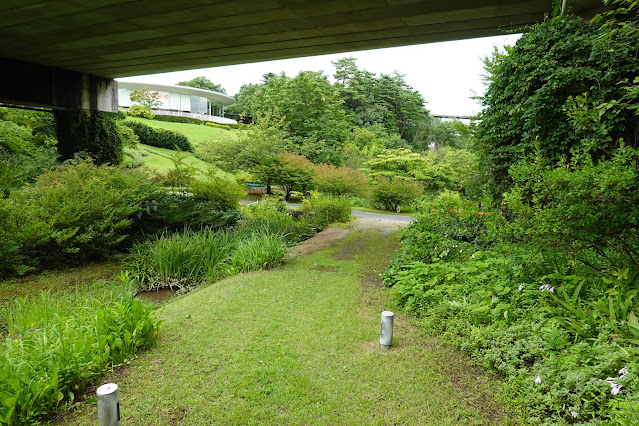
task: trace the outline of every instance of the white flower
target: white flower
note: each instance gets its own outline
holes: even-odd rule
[[[475,254],[474,253],[471,257],[474,259],[475,258]]]
[[[533,381],[538,384],[542,383],[541,382],[541,380],[540,376],[537,376],[535,380]]]
[[[497,297],[493,295],[492,294],[491,299],[492,303],[495,303],[497,301]]]
[[[628,374],[629,376],[629,372],[626,366],[620,370],[618,372],[620,375],[619,379],[621,380],[625,378]]]
[[[539,289],[539,290],[544,291],[551,292],[549,293],[554,293],[555,290],[554,287],[553,287],[548,284],[543,284]]]
[[[462,250],[462,249],[460,249],[459,251],[461,254]]]
[[[612,385],[611,394],[613,395],[617,395],[622,387],[623,387],[623,385],[615,383],[613,387]]]
[[[524,286],[525,285],[521,284],[518,289],[519,289],[520,292],[523,290]]]
[[[577,417],[578,419],[579,414],[575,411],[570,410],[569,412],[572,416],[572,417],[576,419]]]
[[[611,387],[611,394],[613,395],[617,395],[623,386],[622,384],[616,383],[614,378],[610,378],[610,377],[605,380],[608,382]]]

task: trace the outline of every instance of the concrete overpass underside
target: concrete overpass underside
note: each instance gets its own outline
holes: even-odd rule
[[[0,5],[0,102],[64,108],[79,107],[109,111],[117,109],[117,86],[111,78],[127,76],[377,48],[498,35],[542,20],[552,7],[552,0],[427,0],[313,0],[151,0],[43,0],[3,0]],[[584,3],[599,4],[597,0],[572,0],[578,5]]]

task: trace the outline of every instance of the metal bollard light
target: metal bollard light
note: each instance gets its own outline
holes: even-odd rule
[[[118,385],[113,383],[109,383],[99,387],[97,390],[97,396],[98,414],[99,426],[120,426],[120,413],[119,404]]]
[[[381,326],[380,343],[380,347],[382,350],[390,348],[392,344],[394,313],[389,311],[383,311],[381,315]]]

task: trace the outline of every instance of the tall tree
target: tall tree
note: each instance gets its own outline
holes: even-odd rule
[[[226,94],[226,90],[219,84],[215,84],[204,76],[200,76],[192,79],[188,81],[182,81],[177,83],[177,85],[198,88],[212,91],[224,94]]]

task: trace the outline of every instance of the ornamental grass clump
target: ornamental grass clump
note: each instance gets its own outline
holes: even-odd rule
[[[0,424],[33,424],[73,401],[88,386],[95,383],[109,368],[127,361],[141,349],[148,347],[155,339],[158,328],[154,307],[123,293],[112,293],[97,299],[68,295],[55,297],[42,294],[40,298],[18,299],[14,306],[5,311],[3,321],[6,325],[0,356]]]

